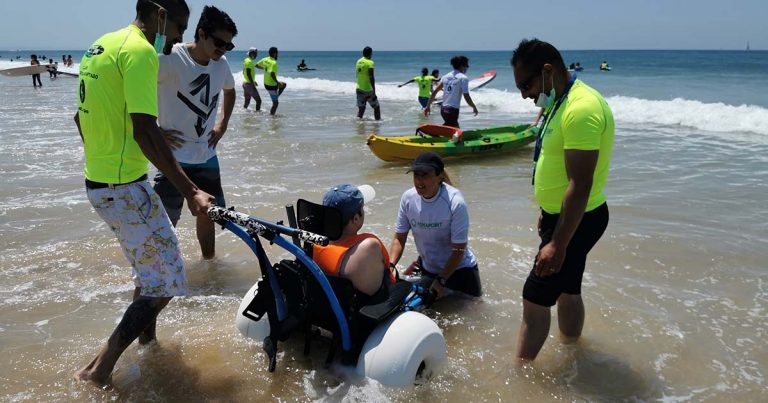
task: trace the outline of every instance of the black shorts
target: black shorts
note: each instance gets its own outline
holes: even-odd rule
[[[562,293],[580,296],[582,279],[588,253],[601,237],[607,226],[609,219],[609,211],[606,203],[590,211],[585,213],[571,240],[566,249],[566,256],[560,271],[552,276],[540,277],[535,274],[535,269],[532,269],[525,283],[523,291],[523,298],[538,305],[549,307],[553,306]],[[549,214],[542,211],[542,220],[539,235],[541,239],[539,250],[549,243],[559,218],[559,214]]]
[[[476,266],[456,269],[446,281],[444,287],[456,291],[476,297],[482,296],[482,289],[479,274],[478,266]],[[424,270],[418,270],[421,277],[419,284],[427,288],[431,286],[435,278],[435,275]]]
[[[441,115],[444,121],[444,125],[459,128],[458,117],[459,119],[459,114],[460,110],[458,108],[454,108],[449,106],[441,106]]]
[[[200,167],[181,166],[190,180],[202,190],[216,198],[216,205],[225,207],[225,200],[221,184],[220,171],[217,161],[215,166],[204,166],[202,163]],[[154,179],[155,183],[154,188],[155,192],[159,195],[170,219],[175,227],[180,217],[184,202],[184,197],[167,178],[159,170]]]

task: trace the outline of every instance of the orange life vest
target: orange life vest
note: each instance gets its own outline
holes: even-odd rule
[[[379,238],[372,234],[365,233],[348,237],[335,244],[326,246],[313,245],[313,259],[326,274],[332,276],[338,276],[344,257],[348,251],[350,249],[364,240],[369,238],[373,238],[377,240],[381,248],[384,259],[385,269],[388,274],[389,282],[394,284],[395,280],[394,274],[389,269],[390,260],[388,252]]]

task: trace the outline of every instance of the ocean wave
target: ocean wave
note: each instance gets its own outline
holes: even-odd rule
[[[610,96],[607,100],[613,111],[617,124],[672,126],[712,132],[735,133],[751,133],[768,136],[768,108],[754,105],[731,105],[719,102],[714,103],[678,98],[670,100],[655,100],[624,96]],[[482,108],[490,108],[496,112],[515,114],[535,115],[537,111],[531,100],[522,99],[519,92],[489,88],[472,91],[472,98]],[[296,78],[281,76],[291,90],[318,92],[336,95],[351,95],[356,91],[354,82],[332,80],[317,78]],[[417,90],[412,86],[398,88],[395,83],[379,83],[377,87],[377,96],[384,101],[396,101],[413,102]],[[242,73],[235,73],[237,83],[242,84]]]

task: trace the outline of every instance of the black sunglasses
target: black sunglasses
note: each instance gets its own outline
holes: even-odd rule
[[[233,43],[225,41],[213,35],[214,34],[207,33],[207,36],[211,38],[213,41],[214,45],[218,48],[225,49],[226,51],[230,51],[234,49],[236,47]]]
[[[535,79],[536,79],[542,74],[540,70],[539,72],[534,74],[523,82],[522,84],[517,86],[517,87],[521,92],[525,92],[529,90],[530,90],[531,87]]]

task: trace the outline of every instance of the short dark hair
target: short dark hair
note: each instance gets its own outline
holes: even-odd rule
[[[363,50],[362,52],[364,57],[370,57],[372,54],[372,48],[368,46],[366,46]]]
[[[136,5],[137,19],[144,21],[149,18],[152,12],[158,10],[158,5],[166,9],[168,12],[171,18],[182,16],[187,16],[191,13],[185,0],[138,0]]]
[[[229,32],[235,37],[238,33],[236,25],[227,13],[224,12],[213,6],[205,6],[202,12],[194,34],[194,40],[197,41],[199,40],[198,30],[202,29],[207,35],[211,34],[218,30],[223,30]]]
[[[557,69],[564,71],[566,70],[564,61],[559,51],[553,45],[535,38],[530,39],[523,39],[519,44],[516,50],[513,51],[513,55],[510,61],[513,68],[520,66],[527,71],[531,71],[540,70],[546,64],[551,64]]]
[[[422,75],[426,75],[430,73],[429,72],[428,68],[424,67],[421,71]]]
[[[270,47],[268,51],[269,56],[273,56],[277,54],[278,50],[278,48],[276,47]]]
[[[434,69],[431,74],[433,75],[437,75],[439,74],[439,70],[438,69]]]
[[[451,58],[450,62],[454,69],[459,69],[464,66],[468,66],[469,64],[469,60],[466,56],[460,55],[459,56],[455,56]]]

